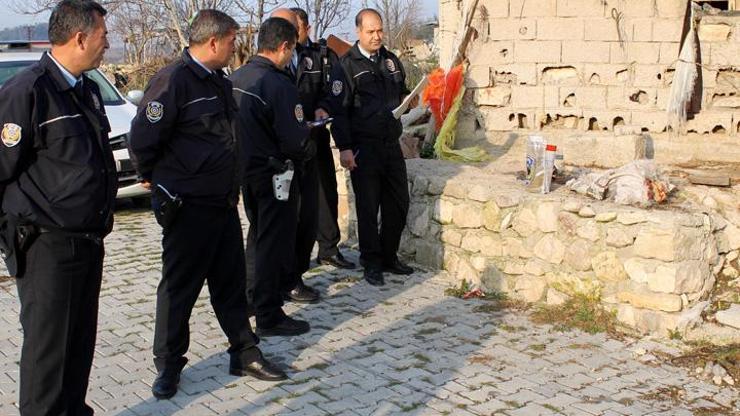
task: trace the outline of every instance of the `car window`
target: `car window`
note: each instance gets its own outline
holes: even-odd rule
[[[14,62],[0,62],[0,86],[19,72],[32,64],[36,61],[16,61]]]
[[[110,83],[100,71],[97,70],[87,71],[86,75],[98,84],[104,104],[105,105],[120,105],[124,103],[124,101]]]
[[[120,105],[125,102],[110,83],[100,71],[93,70],[87,72],[86,75],[98,84],[104,104],[105,105]],[[0,62],[0,87],[8,80],[24,69],[36,62],[37,61],[12,61],[10,62]]]

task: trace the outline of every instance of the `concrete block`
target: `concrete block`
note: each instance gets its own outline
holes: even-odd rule
[[[662,77],[666,67],[665,65],[654,65],[636,64],[634,68],[632,84],[636,87],[659,87],[663,85]]]
[[[537,21],[534,19],[499,19],[493,18],[489,20],[489,30],[488,37],[492,40],[534,40],[537,35]]]
[[[519,63],[559,62],[561,61],[561,41],[516,41],[514,44],[514,60]]]
[[[662,18],[680,18],[684,17],[687,9],[687,0],[656,0],[655,4],[657,9],[657,15]]]
[[[683,21],[679,19],[656,19],[653,23],[653,30],[652,39],[653,41],[680,42],[683,28]]]
[[[607,9],[605,5],[591,0],[557,0],[557,15],[561,17],[601,17],[605,16]]]
[[[627,32],[631,41],[645,42],[649,42],[653,40],[652,36],[653,32],[653,18],[631,18],[625,21],[625,29]]]
[[[518,0],[510,0],[510,8],[509,15],[513,17],[545,17],[556,16],[557,4],[557,0],[540,0],[536,1]]]
[[[613,109],[623,109],[627,110],[636,109],[657,109],[657,97],[658,89],[645,87],[641,88],[637,87],[608,87],[608,108]]]
[[[512,91],[510,87],[506,86],[497,86],[492,88],[476,89],[473,98],[475,105],[483,105],[495,107],[503,107],[508,106],[511,102]]]
[[[590,19],[585,22],[585,26],[584,39],[588,41],[618,41],[619,39],[617,28],[613,19],[611,18],[593,18],[595,19]]]
[[[618,74],[629,69],[627,65],[623,64],[584,64],[582,71],[584,81],[592,85],[624,85],[624,82],[618,76]]]
[[[537,64],[531,63],[526,64],[518,63],[512,64],[500,65],[492,68],[494,81],[496,83],[503,83],[537,85],[538,71]]]
[[[560,88],[556,86],[544,86],[544,107],[549,109],[550,108],[556,108],[560,107],[561,103],[560,96],[560,91],[559,93]]]
[[[700,42],[724,42],[729,40],[732,33],[732,26],[724,23],[710,24],[702,23],[699,27],[698,34]]]
[[[465,85],[468,88],[485,88],[491,86],[491,68],[488,66],[476,65],[472,65],[468,70],[466,74]]]
[[[623,49],[619,42],[615,43],[611,43],[611,63],[631,63],[633,62],[647,64],[656,64],[659,60],[660,49],[661,43],[643,42],[626,42]]]
[[[644,158],[647,150],[647,139],[641,135],[615,136],[611,134],[597,133],[586,133],[570,136],[556,137],[552,139],[565,156],[565,163],[569,165],[603,168],[613,168],[620,167],[634,160]]]
[[[479,4],[485,7],[490,18],[504,18],[509,17],[509,0],[481,0]]]
[[[581,64],[554,64],[545,63],[541,64],[537,64],[537,73],[540,75],[539,80],[540,83],[546,85],[571,85],[573,86],[582,84],[582,78],[580,72]]]
[[[668,117],[665,111],[634,111],[631,113],[632,119],[632,124],[648,129],[651,132],[663,132],[668,124]]]
[[[486,106],[482,106],[477,109],[476,119],[477,118],[480,125],[487,131],[510,131],[516,127],[516,122],[513,110],[497,108]]]
[[[609,63],[610,59],[610,47],[609,43],[592,41],[564,41],[562,45],[562,62],[569,63]]]
[[[542,108],[544,103],[543,99],[544,95],[544,91],[542,86],[514,86],[512,89],[512,94],[511,101],[513,108],[517,109],[528,108]]]
[[[605,110],[601,111],[597,110],[584,110],[583,113],[584,122],[587,128],[591,129],[591,123],[592,119],[595,120],[596,126],[593,126],[595,130],[599,131],[606,130],[611,130],[615,120],[619,118],[623,120],[625,124],[631,124],[630,116],[629,112],[621,111],[613,111]]]
[[[723,130],[725,133],[729,133],[733,127],[733,115],[732,111],[703,111],[694,115],[694,118],[687,121],[686,126],[687,132],[696,132],[701,134],[708,133],[719,133]]]
[[[479,66],[486,66],[490,67],[502,64],[509,64],[513,62],[514,58],[513,49],[515,44],[511,41],[483,41],[473,43],[468,54],[470,61]]]
[[[679,42],[664,42],[660,44],[659,59],[659,64],[669,65],[673,66],[677,62],[679,55]]]
[[[582,40],[584,37],[584,22],[582,19],[574,18],[541,18],[537,20],[537,40]]]
[[[711,45],[711,55],[710,59],[713,66],[740,65],[740,42],[728,42],[724,43]]]
[[[588,87],[581,87],[576,89],[576,99],[580,108],[587,109],[602,109],[606,108],[606,103],[607,87],[599,86],[590,86]]]
[[[617,10],[622,13],[624,17],[652,17],[655,13],[655,9],[652,1],[640,0],[623,0],[618,3]]]

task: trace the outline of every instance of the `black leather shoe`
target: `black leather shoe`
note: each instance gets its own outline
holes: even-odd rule
[[[263,381],[279,381],[287,379],[287,374],[268,361],[260,353],[260,357],[256,360],[240,368],[230,367],[229,374],[236,376],[251,376]]]
[[[329,257],[317,258],[317,263],[321,265],[331,265],[338,268],[345,269],[356,269],[356,264],[350,261],[346,260],[342,254],[338,252],[336,255]]]
[[[284,301],[286,300],[298,303],[314,303],[318,302],[320,296],[317,290],[306,285],[301,281],[294,289],[289,292],[283,294]]]
[[[384,271],[387,272],[398,275],[409,275],[414,273],[414,269],[398,260],[389,265],[384,265]]]
[[[159,372],[152,386],[152,393],[155,398],[160,399],[168,399],[174,396],[177,392],[180,379],[180,374],[187,360],[187,359],[183,357],[182,364],[174,367],[166,368],[160,371]]]
[[[370,285],[377,286],[381,286],[385,285],[384,277],[382,271],[374,269],[364,269],[364,278]]]
[[[260,337],[283,336],[295,336],[310,332],[310,326],[308,322],[291,318],[286,316],[281,322],[274,326],[267,328],[257,327],[255,333]]]

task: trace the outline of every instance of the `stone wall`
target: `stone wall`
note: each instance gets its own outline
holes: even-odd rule
[[[474,25],[479,33],[468,50],[469,65],[466,84],[469,88],[460,124],[462,128],[476,128],[482,132],[508,131],[517,128],[538,130],[544,128],[580,130],[611,130],[618,125],[633,125],[650,132],[664,132],[667,125],[666,106],[685,24],[686,0],[480,0],[484,13],[478,12]],[[688,132],[737,135],[740,126],[740,16],[728,14],[702,17],[698,33],[701,50],[701,101],[694,104],[695,115],[687,124]],[[443,66],[451,53],[460,17],[461,2],[456,0],[440,0],[440,46]]]
[[[666,336],[669,329],[686,330],[701,320],[700,315],[709,303],[703,301],[711,290],[728,254],[735,259],[740,248],[740,229],[717,214],[686,210],[642,209],[592,201],[561,189],[549,195],[527,192],[510,177],[488,173],[475,167],[430,160],[407,160],[411,206],[400,250],[404,258],[431,269],[444,269],[457,279],[470,281],[490,290],[502,291],[527,302],[561,303],[574,293],[590,293],[598,289],[605,304],[616,311],[620,321],[641,331]],[[345,172],[339,173],[343,235],[354,238],[356,227],[350,186]]]

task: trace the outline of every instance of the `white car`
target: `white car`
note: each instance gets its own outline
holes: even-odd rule
[[[131,122],[136,114],[136,106],[120,93],[110,81],[99,70],[95,69],[86,73],[87,76],[98,84],[111,127],[110,142],[114,155],[118,176],[118,186],[117,199],[128,198],[134,198],[134,202],[145,203],[151,193],[140,185],[127,148],[127,141]],[[0,88],[9,79],[20,71],[38,61],[42,56],[42,52],[35,52],[32,47],[30,52],[21,52],[16,48],[6,49],[0,48]],[[140,99],[141,92],[133,91],[129,95]]]

